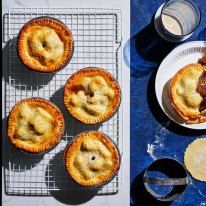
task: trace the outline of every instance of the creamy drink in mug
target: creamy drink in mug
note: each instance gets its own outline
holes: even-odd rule
[[[171,36],[169,37],[180,39],[180,40],[184,38],[184,40],[192,35],[192,34],[196,29],[199,25],[201,16],[199,8],[195,2],[196,1],[190,0],[168,0],[163,6],[161,12],[161,16],[160,16],[162,28],[166,35]]]

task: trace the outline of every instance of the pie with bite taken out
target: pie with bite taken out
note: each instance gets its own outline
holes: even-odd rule
[[[28,153],[35,154],[42,153],[51,148],[60,142],[61,137],[64,131],[64,119],[62,114],[60,110],[52,103],[47,100],[39,98],[26,98],[15,104],[11,111],[9,115],[8,122],[8,136],[12,144],[17,148]]]
[[[200,64],[196,63],[197,64],[191,64],[187,65],[178,71],[174,76],[171,81],[170,88],[170,92],[172,104],[176,110],[186,122],[187,123],[199,123],[206,122],[206,67]]]
[[[70,59],[72,55],[73,51],[73,40],[71,31],[62,23],[58,21],[51,18],[43,17],[41,18],[34,19],[28,22],[21,28],[18,39],[18,52],[19,56],[22,61],[29,69],[40,72],[50,72],[54,73],[65,65]]]
[[[120,103],[121,95],[120,87],[115,79],[110,73],[105,70],[101,68],[85,68],[78,71],[71,76],[67,81],[64,87],[64,103],[71,115],[80,121],[86,124],[95,124],[104,121],[114,115],[118,108]]]
[[[64,159],[67,171],[71,178],[79,184],[83,186],[95,186],[107,183],[113,178],[118,171],[120,166],[120,160],[119,153],[116,146],[114,144],[106,135],[97,131],[91,131],[79,134],[65,149],[64,155]]]

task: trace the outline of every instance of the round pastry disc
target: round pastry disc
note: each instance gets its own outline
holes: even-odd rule
[[[206,182],[206,138],[198,138],[190,144],[187,148],[185,152],[184,159],[184,163],[186,167],[186,168],[192,176],[194,178],[197,180]]]

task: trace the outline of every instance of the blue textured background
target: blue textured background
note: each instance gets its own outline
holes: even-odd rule
[[[155,31],[153,23],[153,17],[158,7],[165,1],[163,0],[131,0],[131,37],[130,41],[131,73],[131,129],[130,127],[131,135],[130,145],[131,151],[130,160],[130,166],[131,198],[130,200],[131,206],[156,206],[166,205],[179,206],[206,206],[206,183],[197,181],[190,177],[190,182],[181,198],[178,199],[172,202],[159,202],[149,196],[144,189],[142,181],[142,174],[145,168],[152,162],[154,158],[171,157],[176,159],[183,163],[183,158],[184,152],[188,145],[197,138],[206,136],[206,130],[193,130],[181,127],[170,120],[163,112],[158,104],[155,93],[155,78],[158,67],[166,55],[174,48],[181,44],[168,43],[161,39]],[[201,9],[202,17],[200,25],[193,35],[186,42],[196,40],[206,40],[206,0],[196,0]],[[154,150],[150,154],[147,150],[148,146],[152,146]]]

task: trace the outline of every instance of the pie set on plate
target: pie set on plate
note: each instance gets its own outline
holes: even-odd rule
[[[197,64],[191,64],[187,65],[178,71],[172,79],[170,85],[170,92],[172,104],[177,111],[181,116],[187,123],[197,123],[206,122],[206,67],[205,67],[200,64],[196,63]]]
[[[162,62],[157,72],[155,85],[156,95],[159,103],[164,112],[168,115],[168,117],[180,125],[192,129],[206,129],[206,42],[202,41],[195,41],[183,44],[173,50]],[[206,181],[205,163],[206,157],[206,138],[198,138],[186,147],[184,154],[184,163],[186,168],[195,180]]]
[[[156,77],[155,84],[155,90],[158,102],[160,106],[167,116],[172,120],[178,124],[184,127],[192,129],[206,129],[206,80],[205,76],[206,72],[206,42],[202,41],[195,41],[193,42],[188,42],[177,47],[173,51],[169,53],[159,66]]]

